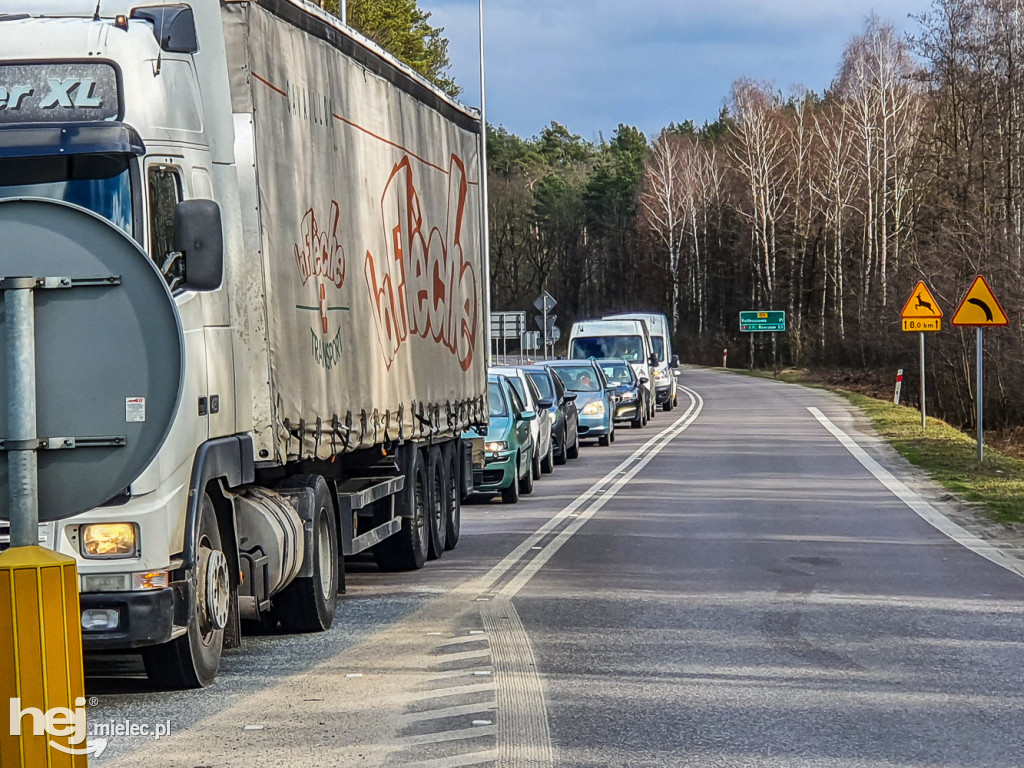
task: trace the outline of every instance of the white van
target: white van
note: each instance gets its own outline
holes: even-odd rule
[[[657,405],[661,405],[665,411],[671,411],[678,403],[677,384],[673,369],[679,369],[679,358],[672,352],[671,332],[668,320],[664,314],[646,313],[621,313],[605,316],[604,320],[642,320],[647,324],[654,350],[660,361],[654,371],[655,400]]]
[[[608,358],[620,359],[628,361],[642,382],[645,402],[649,416],[653,417],[655,410],[653,391],[653,372],[659,362],[646,324],[643,320],[629,319],[593,320],[576,322],[572,327],[568,348],[569,359]]]

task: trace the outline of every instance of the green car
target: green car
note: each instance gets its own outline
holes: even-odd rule
[[[504,375],[492,374],[488,378],[489,413],[490,419],[486,436],[482,437],[471,431],[464,434],[464,439],[471,442],[473,450],[473,489],[475,493],[486,494],[500,493],[504,503],[516,503],[521,494],[532,494],[534,482],[532,468],[535,449],[529,422],[536,417],[536,413],[527,409],[512,383]]]

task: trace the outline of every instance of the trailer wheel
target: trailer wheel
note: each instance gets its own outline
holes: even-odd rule
[[[430,535],[428,559],[439,559],[445,552],[448,526],[446,510],[445,470],[441,449],[438,445],[429,449],[428,477],[429,497],[428,495],[429,531]]]
[[[397,513],[403,518],[402,527],[398,532],[374,547],[375,560],[380,569],[386,571],[416,570],[423,567],[427,557],[429,546],[428,502],[429,494],[426,469],[422,451],[413,447],[409,447],[413,454],[404,489],[396,500]]]
[[[218,672],[231,598],[231,588],[228,563],[224,550],[213,503],[209,495],[204,493],[200,514],[199,537],[197,552],[195,597],[186,634],[165,644],[146,648],[143,653],[144,666],[149,679],[155,686],[167,690],[181,690],[205,687],[213,682]]]
[[[461,521],[461,488],[458,456],[459,450],[459,442],[449,442],[443,451],[446,509],[446,521],[447,527],[445,549],[450,550],[457,546],[460,537]]]
[[[298,577],[273,599],[274,613],[285,633],[321,632],[330,628],[335,618],[338,600],[341,558],[339,554],[337,516],[333,500],[325,478],[318,475],[289,477],[287,487],[308,488],[314,491],[313,550],[311,556],[313,571],[312,577]]]

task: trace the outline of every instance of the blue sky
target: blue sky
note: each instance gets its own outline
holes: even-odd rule
[[[717,116],[733,81],[741,77],[770,80],[785,91],[797,83],[821,92],[834,79],[846,42],[861,30],[872,9],[903,32],[917,29],[908,15],[927,11],[931,0],[485,0],[488,120],[524,137],[534,135],[554,119],[591,141],[610,134],[620,122],[636,125],[651,138],[668,123],[692,118],[698,125]],[[431,23],[446,27],[453,73],[464,90],[462,102],[479,105],[477,0],[419,0],[420,8],[432,13]]]

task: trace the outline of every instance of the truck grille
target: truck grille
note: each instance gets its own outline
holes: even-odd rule
[[[0,521],[0,552],[7,550],[10,546],[10,525],[6,522]]]

